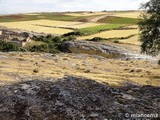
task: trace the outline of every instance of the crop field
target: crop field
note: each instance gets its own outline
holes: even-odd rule
[[[76,31],[80,31],[84,36],[77,37],[78,40],[93,39],[91,38],[98,37],[105,38],[107,39],[112,38],[116,38],[127,37],[131,35],[137,35],[129,38],[127,39],[120,40],[120,42],[127,43],[139,44],[138,37],[137,38],[139,31],[137,24],[140,20],[139,17],[141,13],[140,11],[114,11],[112,12],[77,12],[57,13],[30,13],[26,14],[10,15],[0,16],[0,26],[3,26],[9,28],[15,28],[30,31],[49,34],[56,34],[61,35],[72,32]],[[127,29],[125,30],[121,29],[122,27]]]
[[[103,15],[114,16],[119,17],[134,18],[139,18],[141,14],[141,12],[137,11],[112,11],[114,12],[110,11],[112,12],[79,12],[75,13],[77,12],[70,13],[66,13],[65,15],[74,16],[86,16],[99,15]]]
[[[132,37],[127,39],[121,40],[118,41],[121,43],[129,44],[140,45],[139,37],[140,36],[136,35]]]
[[[28,31],[32,31],[40,33],[53,34],[62,34],[67,33],[72,31],[73,30],[58,28],[54,28],[41,26],[37,26],[32,24],[30,24],[27,22],[12,22],[8,23],[0,23],[1,26],[6,26],[4,27],[15,29],[19,29]]]
[[[74,29],[78,28],[76,29],[80,28],[91,27],[93,26],[104,25],[100,23],[96,23],[82,22],[78,22],[64,21],[49,20],[42,19],[44,20],[37,20],[33,21],[21,22],[27,24],[35,25],[39,26],[37,25],[41,26],[56,27],[61,27],[72,28],[76,28]]]
[[[81,28],[97,26],[102,25],[103,27],[103,24],[97,23],[92,23],[78,22],[62,21],[46,20],[34,20],[32,21],[28,21],[16,22],[12,22],[0,23],[0,26],[3,26],[9,28],[14,28],[30,31],[47,33],[54,34],[64,34],[70,32],[71,32],[73,31],[69,29],[73,29],[71,28],[76,29],[77,29]]]
[[[110,30],[122,27],[123,26],[125,25],[117,24],[105,24],[101,25],[92,27],[83,28],[79,30],[86,35],[93,34],[104,31],[109,30]]]
[[[107,13],[103,12],[76,12],[78,13],[74,12],[72,13],[67,13],[64,15],[75,16],[86,16],[99,15],[105,15]]]
[[[114,15],[112,16],[120,17],[133,18],[139,18],[142,13],[142,12],[137,11],[133,11],[131,12],[118,12],[114,13]]]
[[[95,14],[88,16],[83,16],[85,15],[81,16],[81,15],[79,16],[75,16],[65,15],[65,13],[37,13],[33,14],[31,13],[29,14],[24,14],[10,15],[6,15],[0,16],[0,23],[3,22],[13,22],[24,21],[39,20],[45,19],[47,20],[51,20],[66,21],[80,21],[82,19],[87,19],[91,17],[102,16],[100,15],[93,15]]]
[[[79,37],[78,36],[78,40],[93,39],[95,37],[99,37],[108,39],[109,38],[116,38],[127,37],[131,35],[134,35],[139,33],[138,29],[132,29],[134,30],[130,29],[132,30],[112,30],[99,33],[87,36]]]
[[[106,17],[99,20],[97,21],[101,23],[106,23],[119,24],[137,24],[139,21],[139,19],[135,18],[119,17],[111,16],[106,16]]]

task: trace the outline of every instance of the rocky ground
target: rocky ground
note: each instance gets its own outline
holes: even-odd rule
[[[24,82],[2,87],[0,89],[0,112],[1,120],[94,120],[117,119],[140,119],[138,118],[131,118],[130,115],[133,114],[156,114],[152,118],[158,119],[158,114],[160,114],[160,108],[159,104],[160,94],[160,87],[146,86],[138,86],[131,84],[127,84],[127,86],[119,87],[111,87],[107,84],[101,84],[93,80],[82,78],[78,78],[70,76],[62,79],[43,80],[43,81],[36,80]],[[148,118],[143,117],[144,120]]]
[[[0,120],[96,120],[117,119],[140,119],[137,117],[131,118],[131,114],[154,114],[154,116],[148,118],[143,116],[141,119],[158,119],[158,117],[160,106],[160,71],[160,67],[157,63],[157,58],[150,57],[139,53],[139,49],[135,46],[110,43],[78,42],[67,42],[62,45],[62,49],[69,53],[52,54],[44,53],[22,53],[16,52],[0,53]]]

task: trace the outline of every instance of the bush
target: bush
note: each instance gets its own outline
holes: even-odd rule
[[[104,40],[103,38],[99,37],[95,37],[89,41],[93,41],[98,42]]]
[[[58,36],[57,36],[53,38],[52,37],[52,41],[56,43],[61,43],[62,42],[62,38]]]
[[[119,43],[119,41],[115,40],[114,43]]]
[[[0,51],[4,52],[15,51],[19,51],[20,49],[20,47],[14,43],[4,41],[0,41]]]
[[[73,31],[75,32],[71,32],[63,35],[64,37],[73,36],[83,36],[84,35],[83,32],[79,31]]]

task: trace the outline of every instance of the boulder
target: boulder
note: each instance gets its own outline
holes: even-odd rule
[[[84,41],[66,41],[64,42],[63,42],[61,46],[63,51],[63,52],[76,53],[82,53],[96,55],[105,57],[110,58],[117,57],[121,57],[125,55],[126,53],[126,51],[124,49],[120,48],[120,47],[105,43],[98,42]]]

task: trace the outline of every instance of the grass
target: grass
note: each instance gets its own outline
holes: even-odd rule
[[[85,35],[89,35],[104,31],[109,30],[116,29],[121,27],[125,25],[119,24],[103,24],[105,25],[101,25],[90,27],[83,28],[78,30]]]
[[[101,19],[97,21],[101,23],[105,23],[118,24],[137,24],[139,21],[139,19],[135,18],[130,18],[122,17],[108,16],[102,19]]]

